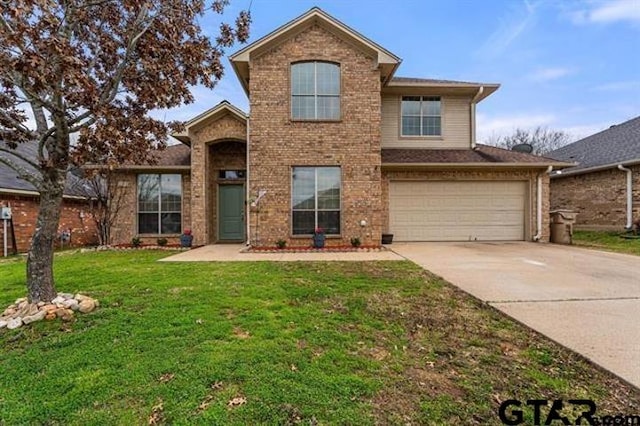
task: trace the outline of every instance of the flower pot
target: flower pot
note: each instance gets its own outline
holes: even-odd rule
[[[393,236],[393,234],[382,234],[382,244],[392,244]]]
[[[182,236],[181,234],[180,241],[181,247],[186,248],[190,247],[192,246],[193,236],[189,234],[183,234]]]
[[[316,248],[324,248],[325,244],[325,240],[326,238],[324,234],[315,234],[313,237],[313,247]]]

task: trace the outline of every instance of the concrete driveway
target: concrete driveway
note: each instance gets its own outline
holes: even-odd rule
[[[394,251],[516,319],[590,359],[636,386],[640,388],[640,257],[550,244],[519,243],[395,243],[391,246]]]

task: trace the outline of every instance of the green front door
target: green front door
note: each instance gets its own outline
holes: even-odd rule
[[[238,241],[244,240],[245,231],[244,212],[244,185],[230,184],[232,185],[219,185],[218,210],[219,236],[219,240]]]

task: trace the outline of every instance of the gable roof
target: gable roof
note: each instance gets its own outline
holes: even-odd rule
[[[620,164],[624,165],[640,163],[640,116],[620,124],[611,126],[610,128],[553,151],[547,155],[553,158],[563,161],[578,162],[577,166],[564,170],[561,175],[554,176],[559,177],[615,167]]]
[[[231,115],[245,124],[249,116],[238,108],[226,100],[222,100],[219,104],[200,114],[185,123],[185,129],[181,132],[172,134],[173,137],[188,145],[190,144],[189,130],[196,128],[205,123],[210,121],[214,121],[227,115]]]
[[[317,7],[313,7],[305,13],[280,27],[230,56],[230,61],[246,93],[249,94],[249,62],[252,54],[258,54],[302,31],[314,24],[320,25],[324,28],[352,42],[357,46],[377,57],[377,62],[381,70],[384,84],[390,79],[401,62],[400,58]]]
[[[394,166],[404,167],[409,166],[442,166],[495,167],[521,167],[544,168],[550,166],[561,168],[571,165],[550,158],[513,151],[477,143],[476,149],[408,149],[396,148],[382,149],[382,165],[387,167]]]
[[[0,163],[0,192],[21,193],[28,195],[38,195],[37,189],[29,182],[19,177],[17,172],[3,163]],[[64,192],[64,197],[77,197],[86,198],[89,193],[90,189],[83,186],[83,180],[71,172],[68,172]],[[20,143],[15,150],[18,154],[35,161],[37,157],[37,144],[28,142],[30,143]],[[6,152],[0,152],[0,155],[5,156],[30,172],[37,173],[32,166],[18,158]],[[4,148],[8,148],[4,142],[0,142],[0,146]]]

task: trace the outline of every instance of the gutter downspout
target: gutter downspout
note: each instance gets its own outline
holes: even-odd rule
[[[545,172],[539,173],[537,177],[537,193],[536,197],[537,205],[536,217],[537,221],[537,234],[533,238],[534,241],[539,241],[542,236],[542,177],[544,173],[549,174],[552,170],[554,166],[548,166]]]
[[[626,223],[625,229],[629,230],[632,228],[633,220],[633,208],[632,185],[632,170],[623,166],[622,164],[618,164],[618,169],[626,173],[627,198],[626,213],[627,218]]]
[[[246,195],[245,202],[245,211],[246,241],[245,245],[250,247],[251,243],[250,232],[250,218],[251,218],[250,214],[251,210],[250,201],[250,163],[249,159],[250,141],[250,117],[251,116],[247,115],[246,126],[246,175],[245,188]]]
[[[472,98],[470,107],[471,107],[470,115],[471,133],[471,149],[476,149],[476,104],[479,97],[483,94],[484,90],[484,86],[480,86],[476,95]]]

